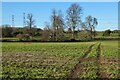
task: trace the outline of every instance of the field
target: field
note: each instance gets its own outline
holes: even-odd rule
[[[94,42],[71,42],[73,43],[67,42],[56,43],[51,42],[47,43],[24,42],[12,42],[14,43],[8,42],[3,42],[2,45],[2,78],[28,78],[26,79],[33,78],[54,78],[52,79],[62,78],[66,79],[67,78],[84,78],[84,79],[88,78],[92,79],[92,78],[96,79],[101,78],[110,78],[108,79],[115,78],[119,78],[118,72],[120,69],[120,68],[118,65],[119,60],[118,59],[118,41],[98,41]]]

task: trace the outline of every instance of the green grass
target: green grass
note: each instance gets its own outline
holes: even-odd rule
[[[10,37],[11,38],[0,38],[0,40],[4,40],[11,41],[19,41],[19,39],[18,38],[14,38]]]

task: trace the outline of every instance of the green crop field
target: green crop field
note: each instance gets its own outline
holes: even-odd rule
[[[27,78],[25,79],[34,78],[79,78],[119,78],[118,75],[118,70],[120,70],[120,68],[118,65],[119,60],[118,59],[118,41],[97,41],[95,42],[64,42],[56,43],[51,42],[47,43],[23,42],[12,42],[14,43],[8,42],[3,42],[2,45],[2,78]]]

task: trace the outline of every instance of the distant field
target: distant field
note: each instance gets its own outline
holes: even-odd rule
[[[119,33],[111,33],[110,36],[103,36],[103,32],[97,32],[96,38],[118,38],[119,37]]]
[[[2,78],[118,78],[118,69],[120,69],[120,67],[118,67],[118,42],[116,41],[105,41],[99,42],[101,41],[98,41],[94,42],[84,42],[64,43],[44,43],[22,42],[16,42],[12,43],[8,42],[3,42],[2,45],[2,66],[3,70],[2,74]]]

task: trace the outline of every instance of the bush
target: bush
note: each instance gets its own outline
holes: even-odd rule
[[[103,34],[103,36],[110,36],[111,31],[110,30],[106,30]]]
[[[18,34],[16,37],[21,41],[26,41],[30,40],[30,36],[27,34]]]

